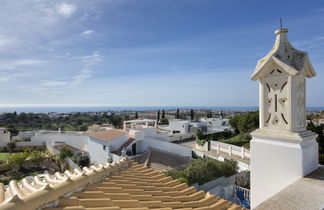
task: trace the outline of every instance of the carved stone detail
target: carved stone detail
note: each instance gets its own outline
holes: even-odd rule
[[[264,117],[263,127],[268,128],[288,128],[287,113],[287,106],[288,100],[287,91],[288,75],[280,70],[281,69],[274,68],[265,78],[261,79],[261,83],[265,86],[263,96],[264,103],[264,107],[263,111]]]

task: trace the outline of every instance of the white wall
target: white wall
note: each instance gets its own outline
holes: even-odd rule
[[[71,134],[67,134],[61,133],[63,134],[39,134],[36,136],[31,138],[31,142],[45,142],[48,144],[52,144],[55,142],[63,142],[71,146],[79,149],[83,148],[87,141],[87,136],[85,135],[80,135],[74,134],[76,135]]]
[[[85,146],[85,148],[88,152],[90,157],[90,159],[93,163],[102,164],[108,162],[108,158],[110,158],[114,155],[110,151],[115,151],[119,149],[128,139],[128,133],[124,135],[120,136],[112,140],[106,141],[102,141],[94,138],[88,137],[87,142]],[[104,150],[104,146],[106,146],[106,150]]]
[[[16,146],[40,146],[44,144],[41,142],[15,142]],[[0,142],[0,147],[5,147],[9,144],[7,142]]]
[[[221,152],[228,153],[229,153],[229,148],[232,147],[232,155],[233,155],[237,156],[242,157],[242,150],[243,148],[235,145],[224,143],[216,141],[211,141],[211,149],[217,151],[218,144],[220,146],[219,148]],[[250,158],[250,152],[249,150],[244,148],[244,154],[244,158]]]
[[[181,145],[171,143],[164,141],[157,140],[150,138],[145,138],[145,141],[143,142],[143,146],[145,146],[157,149],[163,151],[178,155],[186,157],[191,157],[192,155],[192,150],[190,147],[186,147]]]
[[[2,132],[4,133],[0,133],[0,142],[10,142],[10,132],[6,131]]]
[[[166,127],[165,128],[165,129],[173,131],[180,131],[180,133],[188,133],[189,131],[189,121],[176,121],[178,120],[172,121],[173,120],[169,121],[169,125]]]
[[[138,131],[141,131],[142,134],[143,132],[143,138],[139,138],[136,135],[136,139],[142,140],[143,139],[144,139],[144,136],[148,138],[152,138],[156,139],[169,141],[169,133],[167,132],[158,132],[156,128],[152,127],[139,127],[135,129]],[[132,130],[130,130],[130,133],[134,131]],[[135,135],[139,133],[139,132],[136,132]]]
[[[120,136],[112,140],[106,141],[108,146],[109,145],[110,145],[110,149],[111,151],[115,151],[119,149],[125,142],[129,140],[128,134],[127,134]]]
[[[87,143],[85,148],[88,150],[88,153],[90,157],[91,162],[98,164],[103,164],[107,162],[108,162],[108,158],[110,157],[109,145],[102,141],[89,137],[88,138]],[[106,146],[106,150],[103,149],[103,146]]]
[[[318,146],[315,140],[301,141],[290,141],[253,138],[251,141],[251,207],[254,208],[291,184],[314,170],[318,167]]]
[[[143,140],[145,135],[145,132],[140,129],[135,129],[137,130],[131,129],[129,131],[129,136],[135,137],[136,140]]]

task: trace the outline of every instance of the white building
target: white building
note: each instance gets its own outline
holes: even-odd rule
[[[78,132],[68,131],[70,132],[53,131],[42,130],[35,133],[35,136],[31,138],[31,142],[41,142],[50,145],[63,144],[67,144],[75,148],[82,150],[84,150],[84,147],[87,141],[87,137],[84,132]]]
[[[125,131],[116,129],[111,129],[109,130],[90,133],[87,134],[87,140],[84,149],[88,152],[90,159],[93,163],[102,164],[113,161],[117,158],[115,157],[114,159],[112,151],[116,151],[120,149],[130,138],[129,137],[129,133]]]
[[[128,121],[124,122],[124,128],[128,131],[130,136],[135,140],[132,142],[125,148],[128,155],[134,155],[142,153],[147,151],[151,148],[182,156],[187,157],[191,157],[191,148],[171,143],[170,142],[169,131],[164,129],[156,128],[156,120],[151,120],[144,119],[140,120],[136,120]],[[130,125],[130,129],[126,126],[129,124]]]
[[[170,131],[170,134],[178,134],[176,133],[185,134],[196,134],[199,129],[202,133],[209,134],[224,131],[233,130],[231,127],[229,123],[229,119],[217,118],[202,118],[199,120],[186,120],[174,119],[169,121],[169,125],[167,126],[159,126],[162,128]]]
[[[157,122],[156,120],[146,119],[135,119],[137,120],[133,120],[125,121],[123,123],[123,129],[125,130],[129,129],[133,129],[137,127],[157,127]]]
[[[3,143],[10,142],[11,138],[11,135],[9,131],[7,130],[5,129],[7,128],[0,128],[0,142],[5,142]]]
[[[166,130],[169,130],[171,134],[181,133],[182,134],[196,134],[198,130],[200,130],[204,133],[207,132],[208,123],[196,120],[188,120],[174,119],[169,121],[169,124],[170,125],[161,127],[162,128]]]
[[[208,134],[213,133],[225,131],[233,131],[233,128],[230,126],[229,119],[220,117],[221,118],[201,118],[200,121],[205,122],[206,122],[208,127],[207,128],[207,132]]]
[[[318,145],[316,141],[316,134],[306,130],[306,77],[310,78],[316,75],[307,53],[296,49],[290,44],[287,38],[288,29],[282,29],[275,32],[277,36],[274,46],[267,56],[259,60],[252,76],[252,80],[259,80],[259,104],[260,128],[250,134],[254,137],[251,142],[251,207],[254,208],[260,205],[260,209],[283,209],[284,205],[288,209],[318,209],[323,208],[323,190],[318,189],[315,182],[310,180],[305,182],[301,181],[303,187],[299,188],[292,187],[288,187],[298,180],[312,172],[318,168]],[[312,188],[319,196],[312,195],[308,196],[305,192]],[[295,195],[290,204],[288,198]],[[271,198],[279,193],[279,197],[273,199]],[[304,197],[308,198],[311,197],[311,200],[305,200]],[[294,208],[288,207],[288,204],[296,207]],[[322,206],[312,206],[316,203]],[[272,200],[263,205],[268,199]],[[279,198],[286,195],[286,199]],[[302,201],[312,202],[308,204]],[[280,201],[282,206],[279,208]]]

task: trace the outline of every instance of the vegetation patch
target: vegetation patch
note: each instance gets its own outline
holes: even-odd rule
[[[214,159],[208,158],[198,158],[190,163],[185,169],[179,170],[174,169],[164,172],[166,175],[170,176],[174,179],[178,179],[180,182],[189,184],[190,185],[197,183],[200,185],[223,176],[227,177],[236,174],[238,169],[237,162],[229,160],[222,162]]]
[[[245,148],[250,148],[250,141],[252,137],[251,136],[249,133],[241,133],[243,134],[239,134],[227,139],[220,139],[219,142],[230,144],[238,146],[242,147],[240,146],[243,146]]]
[[[312,121],[309,122],[307,126],[307,130],[309,130],[317,134],[318,136],[316,140],[317,140],[319,149],[319,162],[322,166],[324,163],[324,125],[317,126],[316,127]]]
[[[55,161],[52,155],[45,151],[39,151],[27,149],[23,152],[7,154],[6,160],[2,160],[2,164],[6,164],[9,166],[7,170],[2,171],[0,174],[0,182],[5,183],[3,184],[8,184],[11,179],[19,180],[23,177],[30,176],[34,176],[38,174],[43,174],[46,170],[50,173],[55,173],[56,171],[60,171],[60,167],[58,165]]]
[[[129,115],[116,115],[108,114],[108,112],[105,112],[101,115],[92,115],[85,113],[80,113],[66,114],[57,118],[50,118],[47,114],[37,113],[6,113],[0,116],[0,126],[5,127],[11,132],[12,136],[17,136],[19,131],[28,130],[40,129],[53,130],[58,130],[58,128],[67,131],[86,131],[88,125],[98,124],[100,125],[108,122],[113,125],[117,128],[122,128],[124,120],[129,120]]]
[[[9,153],[0,152],[0,160],[3,161],[4,161],[8,158],[9,154]]]

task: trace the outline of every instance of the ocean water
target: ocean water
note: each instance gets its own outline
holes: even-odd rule
[[[63,107],[65,106],[59,107],[58,106],[54,107],[47,106],[41,107],[34,107],[28,106],[30,107],[0,107],[0,112],[15,112],[19,113],[23,112],[28,113],[43,113],[56,112],[61,113],[80,112],[84,112],[115,111],[146,111],[163,109],[167,110],[174,109],[198,109],[221,110],[244,111],[249,111],[258,110],[258,106],[78,106],[72,107],[74,106]],[[324,107],[307,107],[307,110],[311,111],[324,110]]]

